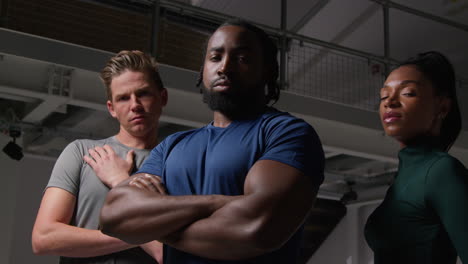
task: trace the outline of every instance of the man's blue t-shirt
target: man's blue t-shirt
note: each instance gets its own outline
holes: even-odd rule
[[[252,120],[233,121],[227,128],[216,127],[210,124],[202,128],[174,134],[168,137],[155,148],[138,172],[161,176],[169,195],[210,195],[214,194],[229,195],[242,195],[246,175],[257,160],[272,160],[284,163],[296,168],[313,179],[315,186],[319,186],[323,182],[324,159],[323,151],[319,138],[311,126],[304,121],[294,117],[287,113],[272,110]],[[171,247],[165,246],[164,253],[164,263],[182,263],[187,264],[220,263],[293,263],[297,256],[300,245],[300,231],[281,248],[271,253],[246,261],[215,261],[188,254]]]

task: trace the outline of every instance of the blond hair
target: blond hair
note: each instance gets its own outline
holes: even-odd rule
[[[164,87],[158,71],[158,65],[155,59],[151,56],[143,52],[136,50],[131,51],[123,50],[109,60],[106,65],[101,71],[100,76],[106,88],[106,92],[108,100],[112,100],[112,93],[110,85],[113,79],[126,71],[146,72],[155,83],[157,88],[160,90],[164,89]]]

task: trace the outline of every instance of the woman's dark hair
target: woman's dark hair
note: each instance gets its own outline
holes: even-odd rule
[[[448,97],[451,101],[451,107],[445,118],[443,119],[439,138],[440,147],[445,151],[449,150],[459,135],[461,128],[461,116],[457,99],[456,90],[456,79],[454,69],[449,60],[441,53],[434,51],[430,51],[422,53],[399,64],[398,67],[409,65],[415,66],[432,84],[435,90],[436,95]]]
[[[273,101],[273,103],[277,102],[279,98],[280,94],[280,88],[277,81],[279,74],[279,67],[278,63],[277,58],[278,49],[276,44],[268,35],[265,31],[255,26],[244,20],[238,18],[234,18],[226,21],[218,27],[218,29],[225,26],[237,26],[242,27],[252,32],[259,38],[263,53],[264,64],[269,70],[268,79],[266,83],[267,89],[266,99],[266,103]],[[197,82],[197,87],[202,83],[203,73],[203,67],[202,65]]]

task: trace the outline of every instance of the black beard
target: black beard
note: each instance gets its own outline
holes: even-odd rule
[[[255,117],[259,114],[265,112],[265,103],[263,98],[261,99],[253,94],[232,93],[228,92],[215,92],[204,89],[203,92],[203,102],[207,104],[212,111],[219,111],[230,119],[235,120],[250,119]]]

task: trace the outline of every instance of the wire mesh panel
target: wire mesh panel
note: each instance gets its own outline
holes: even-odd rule
[[[108,51],[117,52],[123,49],[137,49],[147,51],[149,47],[151,35],[151,14],[148,9],[130,10],[120,7],[115,7],[92,2],[73,0],[64,1],[58,0],[26,1],[28,0],[9,0],[7,8],[2,5],[2,15],[4,15],[3,26],[10,29],[72,43],[104,50]]]
[[[366,110],[376,111],[379,101],[379,91],[385,79],[385,67],[383,63],[364,58],[350,55],[295,40],[291,40],[290,48],[287,54],[287,80],[286,91],[300,95],[308,96],[341,104],[345,104],[354,107]]]
[[[160,62],[179,67],[196,71],[200,69],[203,61],[203,57],[207,41],[212,31],[214,31],[218,25],[214,23],[191,16],[170,11],[171,10],[164,10],[161,16],[161,25],[158,38],[159,38],[157,53],[157,58]]]

